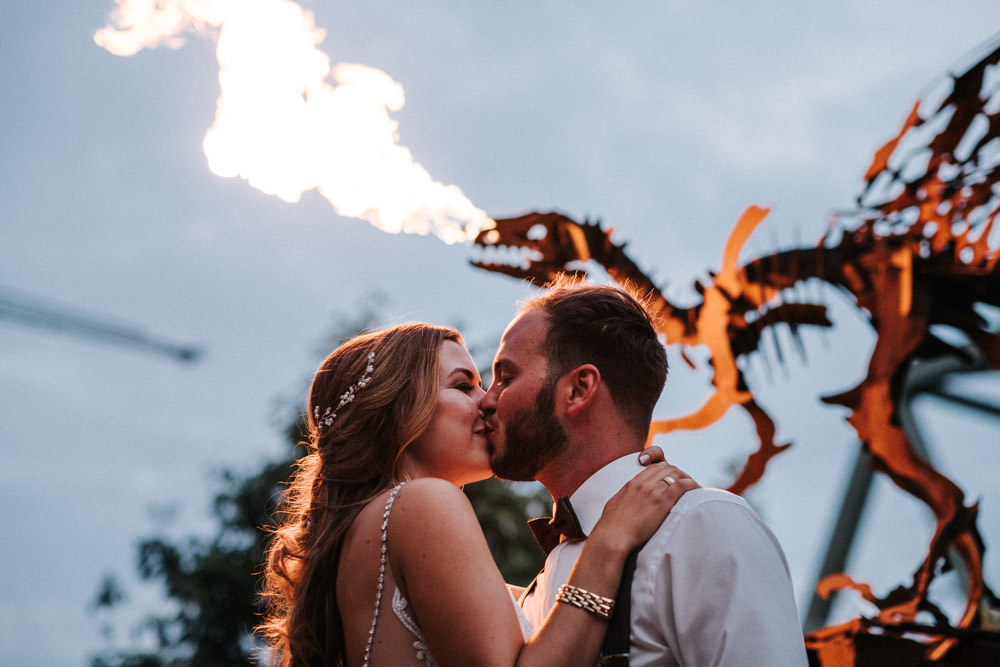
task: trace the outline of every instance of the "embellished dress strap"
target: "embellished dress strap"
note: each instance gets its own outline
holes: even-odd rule
[[[364,653],[363,663],[364,667],[369,667],[375,631],[379,615],[384,584],[385,569],[387,561],[387,528],[390,511],[397,494],[405,482],[393,488],[387,499],[381,526],[381,553],[374,612]]]

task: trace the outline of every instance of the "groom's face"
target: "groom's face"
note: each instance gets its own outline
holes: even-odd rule
[[[548,377],[546,359],[542,346],[548,326],[545,315],[540,311],[529,311],[515,319],[504,334],[494,362],[492,385],[479,406],[486,413],[491,467],[496,475],[505,479],[524,481],[535,479],[539,471],[567,447],[567,435],[554,413],[555,401],[555,380]]]

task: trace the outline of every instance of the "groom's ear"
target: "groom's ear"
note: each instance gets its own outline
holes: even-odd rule
[[[601,384],[601,378],[600,371],[592,364],[585,364],[575,368],[567,373],[562,377],[566,382],[563,389],[564,403],[567,416],[573,418],[578,416],[590,407],[597,395],[598,390]]]

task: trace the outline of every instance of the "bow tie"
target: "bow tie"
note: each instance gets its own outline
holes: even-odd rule
[[[547,555],[554,547],[560,543],[562,537],[569,539],[583,539],[587,537],[583,532],[576,514],[568,498],[563,496],[556,502],[554,518],[542,517],[529,520],[528,525],[540,545]]]

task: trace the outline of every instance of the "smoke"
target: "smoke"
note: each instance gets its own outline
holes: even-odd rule
[[[327,198],[339,214],[365,220],[388,232],[433,233],[447,243],[471,239],[492,221],[455,186],[436,182],[398,141],[397,124],[389,114],[404,107],[404,89],[383,71],[358,64],[331,64],[328,56],[318,48],[326,33],[315,26],[313,16],[291,0],[119,0],[109,25],[95,32],[95,42],[115,55],[130,56],[145,48],[164,45],[175,49],[183,44],[185,33],[210,34],[217,42],[220,90],[215,119],[202,142],[210,170],[218,176],[243,178],[254,188],[289,202],[298,202],[303,192],[314,189]]]

